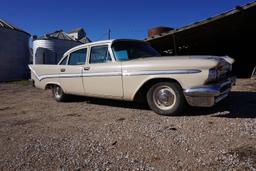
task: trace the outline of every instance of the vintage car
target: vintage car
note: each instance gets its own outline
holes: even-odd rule
[[[235,78],[231,74],[233,59],[229,57],[203,56],[162,56],[147,43],[142,41],[119,39],[113,40],[101,41],[82,45],[75,47],[65,53],[63,57],[57,65],[29,65],[31,72],[31,77],[35,87],[44,89],[51,88],[55,99],[59,102],[67,100],[68,95],[75,95],[131,101],[143,101],[147,102],[150,108],[157,113],[163,115],[169,115],[180,114],[187,104],[193,106],[208,107],[212,106],[224,98],[227,97],[232,86],[235,82]]]

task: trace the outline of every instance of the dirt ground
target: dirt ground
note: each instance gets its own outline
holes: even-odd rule
[[[50,92],[33,88],[25,82],[5,83],[0,83],[0,170],[7,170],[127,170],[256,170],[256,80],[240,79],[228,98],[213,108],[190,108],[180,116],[164,117],[156,114],[143,105],[135,103],[87,98],[78,98],[66,103],[57,103],[52,97]]]

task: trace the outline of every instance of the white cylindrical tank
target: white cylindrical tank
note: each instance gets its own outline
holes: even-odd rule
[[[33,41],[33,64],[57,64],[58,62],[62,57],[65,52],[74,47],[83,44],[80,42],[71,40],[53,39],[37,39]]]
[[[30,54],[29,49],[29,42],[30,34],[23,31],[19,29],[0,19],[0,61],[1,59],[0,66],[0,82],[5,81],[9,81],[27,79],[29,76],[29,71],[28,67]]]

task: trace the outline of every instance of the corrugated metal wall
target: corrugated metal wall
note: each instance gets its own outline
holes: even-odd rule
[[[30,35],[23,32],[4,28],[0,28],[0,61],[1,59],[0,66],[0,81],[8,81],[25,79],[29,77],[28,71],[29,57],[30,56],[29,51],[29,41]]]
[[[58,62],[62,57],[65,52],[70,49],[78,45],[81,45],[82,43],[74,41],[64,40],[52,39],[46,40],[42,40],[38,39],[40,40],[34,40],[33,43],[33,64],[57,64]]]

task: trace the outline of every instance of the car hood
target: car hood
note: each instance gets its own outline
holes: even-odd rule
[[[229,65],[227,64],[231,64],[235,61],[233,59],[227,56],[220,57],[216,56],[167,56],[165,57],[158,57],[140,58],[129,61],[123,62],[123,67],[127,67],[128,68],[134,66],[142,66],[154,68],[158,69],[157,68],[159,67],[169,69],[173,68],[178,69],[207,69],[215,67],[218,65],[222,64]]]
[[[132,60],[134,61],[153,61],[151,60],[156,61],[161,60],[165,61],[172,60],[176,60],[180,61],[181,60],[186,61],[190,61],[205,60],[203,61],[208,60],[213,60],[218,62],[222,62],[225,61],[231,64],[234,62],[234,59],[233,59],[228,56],[158,56],[160,57],[156,57],[140,58]]]

